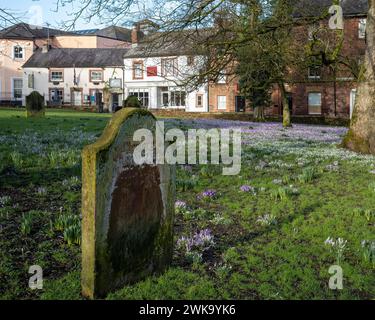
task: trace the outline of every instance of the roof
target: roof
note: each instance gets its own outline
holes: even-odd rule
[[[97,31],[101,30],[99,29],[87,29],[85,30],[80,30],[74,31],[75,34],[80,35],[95,35]]]
[[[117,26],[110,26],[96,32],[96,35],[109,38],[116,39],[122,41],[131,42],[131,34],[133,32],[129,29]]]
[[[208,29],[193,29],[191,30],[185,30],[166,32],[154,32],[145,37],[139,42],[137,46],[132,48],[125,54],[125,58],[158,57],[180,55],[199,55],[198,48],[205,36],[206,38]]]
[[[299,0],[295,7],[295,11],[294,16],[298,17],[315,16],[319,16],[332,5],[333,1],[331,0]],[[356,16],[363,16],[367,15],[368,11],[368,0],[341,0],[340,5],[343,9],[343,13],[345,17]]]
[[[43,27],[37,26],[32,26],[28,24],[24,23],[19,23],[4,29],[0,31],[0,38],[5,39],[37,39],[51,37],[59,35],[72,35],[72,33],[50,28]]]
[[[94,35],[118,40],[126,42],[131,42],[131,30],[127,28],[116,26],[111,26],[101,29],[97,29],[79,30],[74,32],[75,35],[86,35],[90,36],[90,35],[94,36]]]
[[[124,55],[129,49],[105,48],[75,49],[61,48],[52,48],[47,52],[43,54],[42,49],[38,49],[34,54],[23,66],[25,68],[70,68],[75,67],[79,68],[94,67],[108,67],[123,66]]]

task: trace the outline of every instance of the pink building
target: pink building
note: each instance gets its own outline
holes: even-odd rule
[[[38,49],[48,45],[54,48],[127,48],[131,46],[131,30],[124,28],[113,26],[100,30],[88,30],[79,32],[69,32],[48,28],[32,26],[25,23],[20,23],[7,28],[0,31],[0,105],[21,105],[24,96],[23,83],[24,74],[22,67]]]

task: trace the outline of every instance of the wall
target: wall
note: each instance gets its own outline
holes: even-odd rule
[[[322,115],[330,117],[335,117],[334,88],[333,75],[329,68],[323,68],[321,79],[314,80],[308,79],[307,70],[302,73],[295,74],[295,83],[288,91],[292,93],[293,103],[293,115],[308,115],[308,94],[311,92],[317,92],[322,94]],[[365,39],[360,39],[358,33],[359,17],[345,18],[344,29],[344,40],[341,54],[343,57],[358,61],[364,56],[366,46]],[[341,66],[337,74],[336,89],[337,100],[336,101],[336,116],[343,118],[349,118],[350,112],[350,99],[351,91],[357,87],[357,85],[352,75],[347,68]],[[267,111],[268,114],[280,114],[282,106],[279,90],[275,87],[272,96],[272,105]],[[295,33],[296,41],[302,45],[308,42],[308,32],[306,27],[298,27]]]
[[[235,97],[240,95],[238,90],[237,79],[227,79],[227,83],[223,84],[219,83],[211,84],[209,86],[209,112],[236,112]],[[226,110],[218,109],[218,108],[218,96],[226,96]]]
[[[125,48],[130,47],[130,43],[108,38],[103,37],[99,37],[95,35],[89,36],[91,35],[81,36],[56,36],[52,42],[52,46],[59,48]]]
[[[58,36],[53,38],[52,42],[52,46],[54,47],[61,48],[96,48],[97,46],[97,37],[95,36]]]
[[[27,40],[16,40],[0,39],[0,100],[9,100],[12,98],[13,84],[13,78],[23,78],[22,65],[30,58],[33,53],[34,47],[33,41]],[[24,59],[13,59],[13,45],[20,45],[24,50]]]
[[[188,56],[177,56],[178,76],[163,77],[161,73],[161,57],[145,58],[130,58],[124,60],[125,70],[125,88],[126,96],[128,96],[131,89],[146,89],[149,93],[149,108],[153,109],[162,108],[161,101],[161,96],[160,87],[167,87],[172,90],[183,90],[184,87],[178,87],[182,84],[182,80],[191,75],[195,68],[199,68],[201,62],[199,57],[197,56],[193,66],[188,66],[187,63]],[[179,108],[191,112],[207,112],[208,108],[208,95],[207,86],[205,85],[186,93],[186,107],[175,107],[171,106],[170,108]],[[133,62],[139,62],[143,61],[143,79],[133,79]],[[147,76],[147,67],[157,67],[157,72],[156,76]],[[203,96],[203,107],[197,107],[196,102],[198,93]],[[175,58],[173,57],[162,57],[165,58]]]
[[[64,89],[64,105],[71,105],[71,89],[74,87],[82,89],[82,99],[86,95],[90,95],[90,89],[103,90],[110,78],[116,78],[123,79],[123,69],[120,67],[115,68],[109,67],[104,69],[104,80],[97,85],[91,82],[89,74],[90,70],[103,70],[103,68],[76,68],[76,73],[77,85],[74,86],[74,68],[67,68],[63,69],[64,73],[64,80],[57,85],[54,85],[49,79],[49,68],[24,68],[24,73],[23,90],[26,96],[30,93],[35,90],[45,96],[47,102],[49,99],[49,89],[58,88]],[[34,88],[28,88],[28,74],[34,74]],[[115,91],[120,94],[119,100],[122,101],[122,88]],[[88,101],[83,101],[83,104],[88,105]],[[110,105],[104,107],[110,108]],[[53,69],[56,70],[63,70],[61,69]],[[110,100],[108,104],[111,104]]]

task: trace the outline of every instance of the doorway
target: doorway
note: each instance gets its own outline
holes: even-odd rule
[[[72,105],[75,106],[82,106],[82,89],[74,89],[71,91],[71,95]]]
[[[119,107],[119,94],[117,93],[112,93],[112,110],[117,110],[115,109]]]
[[[246,101],[244,97],[242,96],[236,96],[235,99],[235,111],[238,112],[244,112],[245,110]]]

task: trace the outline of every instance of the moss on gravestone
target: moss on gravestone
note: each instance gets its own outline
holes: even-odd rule
[[[154,132],[156,127],[156,120],[152,114],[146,110],[137,108],[127,108],[121,110],[114,115],[101,136],[94,144],[85,147],[82,154],[82,213],[83,217],[82,232],[82,292],[84,296],[91,298],[100,297],[124,285],[136,282],[151,274],[163,271],[169,264],[172,258],[173,250],[173,224],[175,189],[175,168],[168,165],[135,164],[133,158],[133,150],[139,143],[133,141],[134,132],[139,129],[148,129]]]

